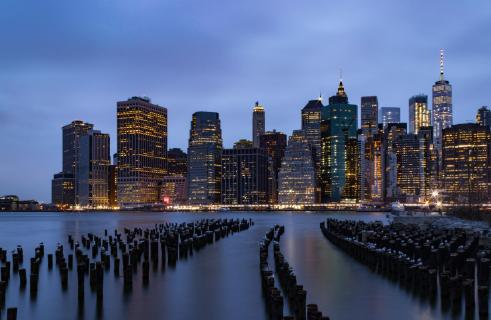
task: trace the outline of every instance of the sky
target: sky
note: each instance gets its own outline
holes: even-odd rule
[[[445,48],[445,77],[453,84],[454,123],[474,121],[476,110],[483,105],[491,105],[491,2],[487,0],[463,1],[434,0],[314,1],[147,0],[86,0],[82,1],[36,0],[1,0],[0,8],[0,194],[17,194],[23,199],[51,200],[51,176],[62,169],[61,126],[78,119],[93,123],[97,129],[110,134],[112,153],[116,151],[116,102],[134,96],[149,96],[154,103],[167,107],[169,147],[187,148],[191,114],[196,111],[214,111],[220,113],[224,146],[228,147],[241,138],[251,138],[252,107],[257,99],[266,109],[266,130],[276,129],[289,134],[300,127],[300,111],[309,99],[314,99],[321,93],[326,98],[335,93],[341,70],[344,84],[351,103],[359,104],[361,96],[377,94],[380,106],[400,107],[402,121],[407,121],[409,96],[421,93],[431,95],[431,86],[439,77],[439,49]]]

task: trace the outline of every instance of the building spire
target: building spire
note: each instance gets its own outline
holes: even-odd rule
[[[342,69],[340,69],[339,82],[337,94],[339,96],[346,96],[343,83],[342,76]]]
[[[440,49],[440,80],[444,81],[444,49]]]

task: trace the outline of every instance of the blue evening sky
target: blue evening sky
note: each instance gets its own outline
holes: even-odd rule
[[[407,121],[408,97],[420,93],[431,95],[431,86],[439,77],[439,48],[446,49],[446,77],[454,87],[454,123],[473,121],[478,107],[491,104],[491,2],[487,0],[463,1],[420,0],[402,1],[311,1],[149,0],[1,0],[0,8],[0,194],[17,194],[21,197],[51,201],[51,176],[61,169],[61,126],[77,119],[94,123],[96,128],[111,134],[113,153],[116,145],[116,101],[135,95],[150,96],[153,102],[168,108],[169,122],[169,147],[186,148],[192,112],[200,110],[220,112],[225,146],[231,146],[235,140],[251,137],[251,110],[256,99],[265,106],[267,130],[277,129],[288,134],[300,127],[300,110],[309,99],[316,98],[320,91],[326,98],[336,91],[340,67],[350,102],[358,104],[362,95],[378,95],[380,106],[401,106],[403,121]]]

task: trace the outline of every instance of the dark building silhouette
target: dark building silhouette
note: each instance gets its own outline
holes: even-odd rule
[[[233,149],[223,149],[222,155],[221,204],[268,204],[268,155],[265,149],[250,147],[250,144],[242,144],[240,143],[235,145]]]
[[[278,199],[278,173],[280,169],[282,160],[284,156],[287,143],[287,137],[285,133],[274,131],[268,131],[264,134],[260,136],[260,147],[266,151],[269,157],[269,161],[268,188],[269,202],[273,204],[277,203]]]

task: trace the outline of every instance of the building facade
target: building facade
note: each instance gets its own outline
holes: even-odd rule
[[[422,95],[415,95],[409,99],[409,133],[417,134],[420,127],[427,127],[431,125],[430,112],[428,108],[428,96],[420,94]]]
[[[221,128],[219,114],[214,112],[195,112],[192,117],[189,142],[188,147],[188,200],[190,204],[198,205],[201,204],[216,204],[221,202],[221,169],[222,139]]]
[[[183,204],[187,203],[187,177],[183,175],[166,175],[162,180],[161,185],[160,196],[161,200],[164,205],[176,205]]]
[[[77,180],[78,204],[84,207],[109,207],[109,168],[111,164],[110,153],[110,139],[109,135],[95,130],[91,130],[80,137],[80,152],[77,176]]]
[[[133,97],[125,101],[117,102],[117,148],[118,170],[117,187],[118,203],[120,207],[140,207],[160,203],[160,184],[167,171],[167,109],[151,102],[149,98]]]
[[[422,179],[422,173],[420,147],[420,142],[417,134],[405,134],[397,137],[394,143],[394,147],[396,155],[397,171],[397,200],[406,203],[419,203],[420,201]]]
[[[278,203],[286,205],[307,204],[311,204],[315,203],[315,189],[316,185],[315,176],[315,166],[312,149],[306,138],[305,133],[301,130],[295,130],[288,140],[288,143],[278,176]]]
[[[490,158],[490,151],[491,135],[489,127],[470,123],[468,124],[459,124],[443,130],[443,156],[442,160],[444,173],[443,178],[443,184],[447,202],[471,206],[479,204],[486,203],[490,200],[490,167],[491,163]]]
[[[320,174],[321,180],[320,184],[321,188],[321,202],[339,201],[341,200],[346,181],[346,162],[347,156],[346,151],[348,139],[357,138],[357,106],[349,103],[341,80],[336,95],[329,98],[329,105],[322,109],[321,120],[321,153]]]
[[[269,158],[268,189],[268,193],[269,203],[274,204],[278,203],[278,175],[285,152],[287,144],[287,137],[285,133],[274,131],[268,131],[264,134],[260,136],[260,148],[264,149],[267,153]]]
[[[400,108],[394,107],[381,107],[379,115],[380,115],[380,117],[379,122],[383,124],[383,128],[385,129],[389,123],[400,123]]]
[[[265,112],[264,107],[259,104],[259,102],[256,102],[254,107],[253,107],[252,130],[252,136],[253,146],[257,148],[258,148],[260,143],[259,138],[260,140],[260,135],[264,134],[265,130]]]
[[[268,204],[268,155],[266,149],[250,147],[250,145],[236,144],[233,149],[224,149],[222,155],[222,165],[221,200],[222,204],[236,205],[237,204]]]

